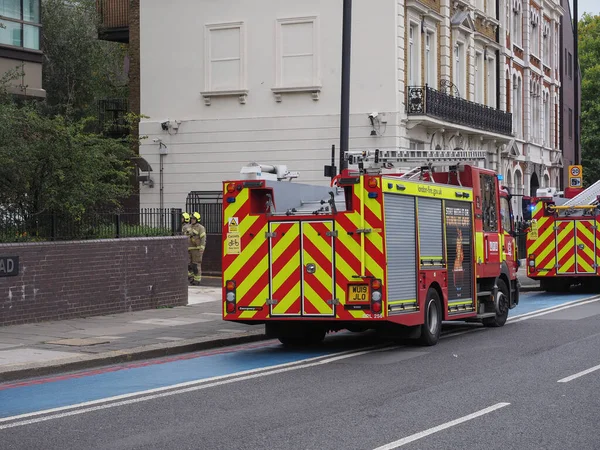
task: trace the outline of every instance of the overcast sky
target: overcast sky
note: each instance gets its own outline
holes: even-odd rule
[[[593,15],[600,15],[600,0],[578,0],[578,14],[580,19],[584,12],[589,13]],[[569,0],[571,6],[571,10],[573,10],[573,4],[575,0]]]

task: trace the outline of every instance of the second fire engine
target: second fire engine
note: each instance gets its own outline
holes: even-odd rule
[[[332,181],[332,187],[292,183],[282,180],[291,174],[280,167],[254,165],[241,179],[225,181],[223,187],[223,318],[228,321],[266,325],[266,332],[286,345],[320,342],[329,331],[377,329],[388,334],[406,332],[426,345],[435,345],[439,339],[442,320],[479,321],[487,326],[500,327],[506,322],[509,310],[518,304],[517,258],[509,192],[502,188],[496,173],[463,162],[482,159],[485,154],[477,151],[425,152],[415,155],[411,150],[349,152],[348,160],[355,170],[345,170]],[[414,169],[403,173],[384,174],[395,163],[416,165]]]

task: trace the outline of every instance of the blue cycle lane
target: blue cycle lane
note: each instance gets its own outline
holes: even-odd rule
[[[320,348],[294,351],[285,350],[275,341],[264,342],[213,351],[208,351],[121,365],[14,383],[0,384],[0,420],[15,416],[96,401],[126,394],[140,393],[153,389],[167,388],[182,383],[200,381],[222,376],[234,375],[243,372],[259,369],[266,369],[288,363],[297,363],[312,358],[330,355],[341,351],[339,346],[326,345]],[[554,295],[539,292],[523,294],[517,308],[511,310],[510,316],[518,316],[590,297],[590,294],[574,294]],[[358,343],[353,349],[359,349]]]

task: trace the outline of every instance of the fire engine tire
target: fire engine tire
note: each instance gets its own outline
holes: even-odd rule
[[[420,344],[427,346],[434,346],[438,341],[440,336],[442,321],[442,311],[440,298],[438,293],[434,288],[429,288],[427,295],[424,310],[424,322],[421,328]]]
[[[498,279],[497,282],[498,289],[497,298],[499,305],[500,313],[496,312],[495,317],[491,318],[487,318],[482,321],[483,325],[489,327],[502,327],[506,322],[508,317],[509,309],[509,299],[510,294],[508,288],[506,284],[502,279]]]

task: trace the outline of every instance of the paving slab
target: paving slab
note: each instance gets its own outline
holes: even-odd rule
[[[150,310],[49,322],[0,327],[0,382],[116,363],[242,343],[265,339],[264,327],[224,322],[221,317],[221,278],[208,279],[212,286],[189,286],[190,305]]]

